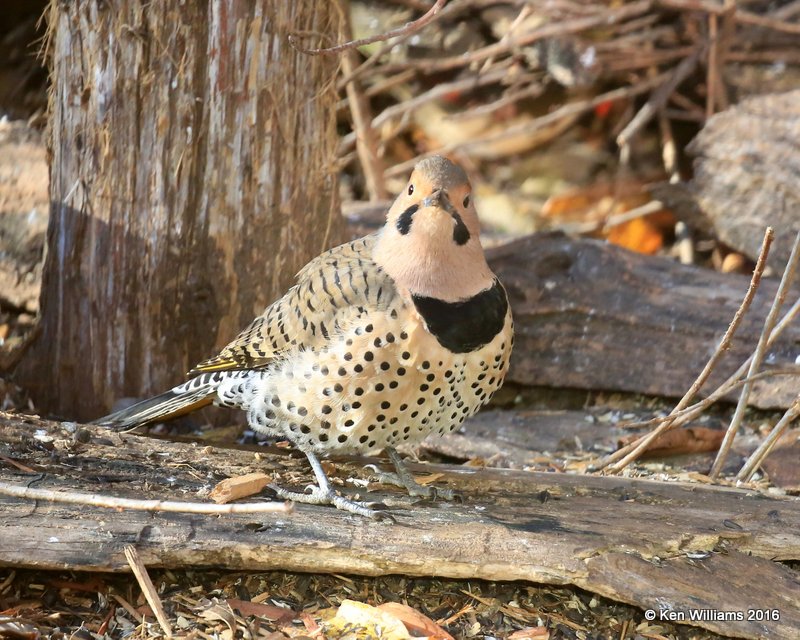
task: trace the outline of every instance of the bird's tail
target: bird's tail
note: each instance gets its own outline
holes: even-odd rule
[[[190,412],[212,403],[216,396],[218,387],[228,372],[210,372],[194,377],[185,383],[157,396],[147,399],[121,410],[94,421],[95,424],[117,430],[122,430],[168,420]]]

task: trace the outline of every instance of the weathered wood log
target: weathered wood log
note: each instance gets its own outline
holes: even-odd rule
[[[134,544],[146,565],[165,567],[214,566],[249,570],[278,568],[299,571],[458,577],[574,585],[640,607],[686,615],[685,621],[719,633],[749,638],[791,638],[800,626],[800,575],[783,561],[800,559],[800,499],[772,498],[753,492],[710,486],[629,479],[412,464],[415,473],[431,471],[442,474],[439,481],[462,492],[464,503],[414,502],[397,492],[356,489],[346,480],[339,489],[388,504],[399,523],[379,523],[347,515],[332,508],[301,505],[291,514],[213,518],[171,513],[113,511],[56,504],[36,504],[0,496],[0,565],[125,571],[124,545]],[[0,481],[21,485],[37,478],[36,487],[146,498],[201,499],[221,477],[266,470],[284,484],[302,484],[310,479],[302,460],[274,449],[223,449],[108,433],[99,429],[0,415],[0,453],[44,476],[31,475],[5,463],[0,470]],[[744,619],[690,621],[690,609],[738,612]],[[364,476],[363,459],[336,464],[332,477]],[[747,620],[748,610],[779,610],[779,620]]]
[[[615,390],[676,397],[683,395],[711,356],[745,295],[749,281],[748,277],[681,265],[667,259],[639,255],[599,241],[570,239],[558,234],[536,234],[491,250],[490,263],[507,288],[515,318],[516,338],[509,380],[520,384],[592,390]],[[735,371],[754,349],[778,284],[773,279],[764,279],[751,307],[730,347],[704,389],[711,390]],[[800,375],[777,376],[754,384],[751,403],[762,408],[787,406],[795,398],[800,382]],[[767,368],[788,368],[796,365],[800,340],[800,326],[790,327],[769,354]],[[796,287],[790,300],[800,295]]]
[[[341,15],[334,4],[303,0],[222,0],[210,3],[80,0],[66,3],[52,0],[48,15],[51,69],[51,214],[42,291],[41,337],[27,356],[21,378],[41,409],[69,417],[89,419],[107,412],[117,397],[150,395],[182,380],[184,372],[228,342],[292,282],[295,272],[314,256],[342,240],[334,162],[337,139],[333,114],[338,97],[332,79],[337,63],[331,57],[305,55],[289,45],[289,33],[312,33],[335,40]]]

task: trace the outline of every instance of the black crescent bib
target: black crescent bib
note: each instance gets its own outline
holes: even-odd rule
[[[474,351],[489,343],[503,328],[508,307],[508,303],[505,291],[496,278],[493,286],[466,300],[452,303],[429,297],[412,295],[412,300],[423,319],[429,332],[434,335],[440,344],[454,353],[464,353]]]

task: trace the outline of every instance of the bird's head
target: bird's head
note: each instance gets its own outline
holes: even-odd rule
[[[469,180],[463,169],[448,159],[440,156],[433,156],[418,163],[405,187],[388,211],[386,226],[381,230],[375,253],[376,262],[385,269],[398,285],[413,294],[434,297],[449,301],[466,299],[492,285],[493,276],[486,263],[479,237],[480,227]]]

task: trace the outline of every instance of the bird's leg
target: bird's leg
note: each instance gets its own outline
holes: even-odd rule
[[[318,458],[311,451],[304,451],[317,480],[317,486],[310,487],[310,491],[305,493],[293,492],[272,484],[270,487],[280,499],[303,503],[319,505],[332,505],[339,509],[369,518],[378,519],[387,518],[386,514],[378,510],[369,508],[366,504],[347,499],[334,491],[324,470]]]
[[[409,495],[413,497],[422,497],[434,499],[440,497],[446,500],[453,500],[456,496],[455,492],[449,489],[438,489],[432,486],[422,485],[418,483],[410,472],[406,467],[397,451],[391,447],[386,447],[385,449],[396,471],[395,473],[385,472],[370,464],[374,472],[373,477],[379,482],[396,486],[406,489]]]

